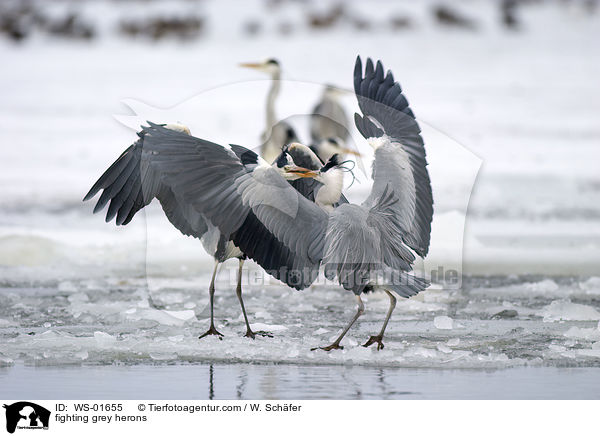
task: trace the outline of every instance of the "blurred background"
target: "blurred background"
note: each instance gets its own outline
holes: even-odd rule
[[[196,242],[172,229],[155,204],[124,228],[107,225],[80,200],[104,169],[136,138],[131,128],[151,114],[187,124],[196,136],[254,147],[260,143],[268,79],[258,73],[238,68],[238,63],[275,57],[282,63],[284,87],[276,105],[280,119],[309,112],[327,83],[350,90],[355,56],[380,58],[400,83],[422,127],[430,162],[435,204],[430,269],[443,265],[464,272],[463,289],[445,293],[440,286],[398,306],[396,332],[408,341],[378,357],[391,365],[426,362],[436,367],[461,352],[451,365],[498,367],[526,363],[597,364],[600,360],[598,320],[600,316],[600,148],[600,59],[595,41],[600,40],[600,11],[595,0],[459,0],[379,1],[253,0],[244,2],[207,0],[3,0],[0,4],[0,145],[0,303],[0,329],[12,344],[0,350],[0,361],[104,362],[110,351],[124,361],[222,358],[221,351],[188,343],[207,321],[207,286],[212,262]],[[303,294],[249,287],[248,308],[269,326],[288,326],[283,338],[241,360],[315,361],[304,349],[331,336],[352,309],[338,289],[323,294],[309,289]],[[242,326],[228,274],[221,274],[219,311],[226,328]],[[369,296],[374,317],[365,319],[360,335],[375,327],[386,306],[385,296]],[[38,353],[39,345],[24,329],[55,334],[46,358]],[[454,318],[459,329],[443,333],[431,323],[438,315]],[[365,176],[348,194],[359,201],[369,189]],[[372,355],[350,349],[354,362],[370,362]],[[464,342],[438,349],[454,331]],[[150,285],[156,307],[144,307],[146,285]],[[186,345],[165,339],[165,331],[176,337],[183,330]],[[91,337],[96,329],[108,335],[83,343],[75,336]],[[344,100],[350,115],[357,105],[351,95]],[[368,153],[356,130],[352,135],[359,149]],[[503,349],[496,343],[502,335],[513,338]],[[349,357],[340,353],[326,362],[345,362]],[[280,304],[297,308],[290,314]],[[124,351],[136,345],[139,354]],[[530,340],[527,351],[518,345]]]

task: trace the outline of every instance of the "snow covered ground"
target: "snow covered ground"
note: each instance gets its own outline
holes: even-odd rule
[[[0,39],[0,53],[4,66],[0,71],[0,143],[2,147],[0,183],[0,366],[132,363],[227,362],[378,365],[402,367],[499,368],[524,365],[593,366],[600,365],[600,207],[599,142],[600,62],[594,42],[600,37],[600,18],[569,12],[555,2],[523,8],[523,30],[510,33],[495,23],[495,2],[462,2],[483,23],[477,32],[439,28],[427,19],[428,1],[412,6],[383,2],[362,12],[374,22],[395,10],[414,14],[416,28],[396,33],[377,27],[363,33],[343,26],[316,32],[302,28],[284,37],[271,30],[282,19],[299,20],[290,8],[262,14],[262,2],[253,9],[268,30],[251,39],[239,32],[245,12],[214,2],[202,3],[213,24],[205,37],[190,43],[127,41],[109,34],[90,43],[59,41],[35,37],[18,46]],[[232,283],[235,261],[223,268],[217,284],[216,316],[225,340],[196,338],[208,327],[207,288],[212,262],[198,242],[177,234],[155,204],[122,229],[107,224],[80,200],[101,173],[136,136],[115,119],[130,121],[123,99],[141,115],[165,116],[189,125],[195,135],[217,141],[257,146],[263,125],[264,96],[268,85],[258,73],[237,68],[237,62],[276,57],[282,61],[286,82],[277,107],[281,118],[305,115],[321,93],[320,83],[332,83],[350,90],[355,55],[379,57],[401,83],[422,126],[430,160],[436,210],[431,253],[424,266],[427,272],[440,268],[465,272],[461,288],[437,286],[410,300],[399,303],[388,330],[385,349],[379,352],[358,346],[378,330],[388,304],[385,295],[368,295],[366,314],[348,334],[343,352],[311,352],[309,348],[330,342],[354,312],[352,296],[331,285],[318,285],[299,293],[277,284],[252,281],[257,267],[247,262],[246,306],[257,329],[270,330],[275,337],[246,340]],[[119,11],[112,2],[87,2],[80,7],[108,29],[107,18]],[[369,189],[364,178],[349,189],[350,198],[360,200]],[[368,152],[355,131],[357,147]],[[346,101],[351,111],[356,104],[350,96]]]

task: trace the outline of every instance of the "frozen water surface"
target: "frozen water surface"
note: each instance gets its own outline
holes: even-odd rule
[[[388,305],[387,296],[375,293],[365,297],[367,310],[344,340],[345,349],[335,352],[311,351],[312,347],[331,343],[355,310],[352,296],[334,286],[318,285],[299,293],[280,285],[246,286],[245,301],[255,330],[271,331],[273,338],[259,336],[254,340],[243,337],[245,328],[233,286],[223,270],[217,283],[216,326],[225,336],[222,341],[215,337],[198,338],[208,327],[206,275],[190,273],[178,275],[176,279],[159,277],[148,291],[146,280],[153,283],[153,277],[141,278],[126,276],[66,281],[28,288],[14,286],[0,288],[0,330],[2,337],[0,364],[7,366],[20,362],[37,366],[70,364],[79,365],[102,364],[235,362],[262,363],[360,365],[424,368],[503,368],[517,366],[600,366],[598,289],[589,289],[586,282],[571,277],[552,280],[533,277],[466,277],[461,290],[431,289],[409,300],[400,301],[386,333],[385,348],[380,351],[359,345],[378,331]],[[542,292],[527,293],[533,287],[548,289],[548,295]],[[561,288],[570,300],[554,298]]]
[[[3,146],[0,179],[0,376],[1,386],[50,373],[58,386],[62,378],[109,374],[115,382],[135,374],[148,381],[160,372],[185,381],[184,375],[198,374],[205,397],[212,362],[215,397],[235,397],[237,383],[252,379],[246,397],[283,395],[274,378],[294,391],[288,396],[311,397],[306,373],[330,381],[341,397],[360,398],[352,386],[372,398],[381,373],[382,397],[399,397],[405,392],[447,396],[441,391],[416,387],[403,377],[443,379],[445,374],[459,385],[461,377],[516,387],[520,378],[551,377],[567,396],[578,386],[585,393],[600,364],[600,197],[598,112],[600,60],[592,43],[600,38],[599,17],[566,13],[557,2],[523,8],[523,31],[508,34],[493,23],[496,2],[468,3],[471,14],[487,18],[479,32],[448,31],[436,27],[426,17],[430,2],[415,5],[416,30],[393,34],[380,28],[360,35],[345,26],[323,33],[301,30],[285,38],[269,33],[251,39],[231,31],[243,17],[231,16],[232,8],[208,1],[205,12],[218,21],[226,15],[231,27],[214,26],[203,39],[185,45],[170,41],[155,45],[140,41],[126,45],[111,35],[89,44],[31,39],[18,46],[0,40],[3,63],[11,67],[0,69],[0,142]],[[259,74],[236,68],[236,63],[275,56],[284,64],[284,78],[297,81],[285,83],[277,107],[282,119],[310,109],[327,82],[351,89],[351,68],[357,53],[382,59],[401,83],[421,124],[428,149],[435,204],[431,251],[424,268],[464,271],[461,287],[436,286],[412,299],[399,302],[387,332],[383,351],[360,347],[381,325],[388,303],[386,295],[367,295],[366,312],[344,340],[344,350],[328,353],[309,348],[330,343],[354,312],[354,298],[334,285],[320,284],[299,293],[274,282],[256,283],[257,266],[246,262],[245,301],[254,329],[270,331],[274,337],[243,338],[244,326],[234,291],[235,260],[225,265],[217,280],[216,321],[225,338],[197,338],[208,326],[207,289],[213,262],[195,240],[181,236],[153,204],[124,229],[105,224],[81,198],[100,174],[136,136],[111,116],[130,114],[119,102],[126,99],[139,116],[167,116],[190,126],[193,133],[212,140],[256,146],[263,126],[263,105],[267,84]],[[103,2],[87,2],[81,8],[90,18],[107,19],[118,10]],[[347,192],[358,202],[370,188],[364,177]],[[365,8],[365,16],[376,20],[396,4],[383,2],[380,8]],[[480,170],[466,216],[471,186],[476,170]],[[354,131],[357,146],[368,155],[369,150]],[[556,369],[585,366],[587,373]],[[472,369],[509,369],[491,374]],[[267,22],[278,19],[276,14],[264,14]]]

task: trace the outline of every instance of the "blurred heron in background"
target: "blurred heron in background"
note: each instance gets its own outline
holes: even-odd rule
[[[319,157],[324,163],[333,155],[337,153],[342,161],[346,154],[359,155],[359,153],[346,147],[346,144],[350,138],[350,125],[348,115],[339,99],[347,93],[345,91],[332,85],[327,85],[324,90],[321,99],[312,110],[310,122],[311,148]]]
[[[266,73],[271,76],[271,86],[267,95],[266,110],[266,126],[261,136],[262,145],[261,150],[261,156],[269,163],[273,162],[280,154],[282,147],[298,140],[297,134],[292,126],[288,123],[284,121],[278,121],[275,109],[275,102],[281,90],[281,67],[279,62],[275,59],[269,59],[263,62],[253,63],[242,63],[240,66],[257,70]]]

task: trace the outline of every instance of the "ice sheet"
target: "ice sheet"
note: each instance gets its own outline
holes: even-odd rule
[[[216,326],[225,336],[222,341],[216,337],[198,338],[208,327],[208,296],[206,280],[191,273],[183,273],[175,280],[158,277],[147,277],[156,286],[148,293],[145,288],[145,279],[127,276],[64,281],[41,288],[4,287],[0,289],[0,333],[2,337],[0,356],[3,366],[19,362],[40,365],[223,361],[228,362],[271,362],[305,364],[368,364],[374,362],[383,366],[453,368],[500,368],[525,365],[599,366],[598,300],[586,293],[571,294],[572,302],[554,300],[552,295],[528,294],[528,288],[549,286],[546,280],[537,281],[533,278],[513,278],[511,287],[523,289],[521,294],[505,294],[503,285],[475,278],[466,280],[461,291],[431,289],[409,300],[400,301],[386,333],[385,348],[380,351],[360,346],[380,328],[387,306],[387,296],[374,293],[365,297],[367,311],[343,342],[344,350],[328,353],[310,348],[333,341],[354,311],[352,295],[335,287],[318,286],[299,292],[280,286],[246,286],[245,303],[254,329],[272,332],[273,338],[258,336],[253,340],[243,337],[245,328],[231,279],[226,271],[222,271],[217,282]],[[555,283],[555,290],[579,288],[582,282],[564,279]],[[508,308],[517,313],[505,317],[500,313]]]

